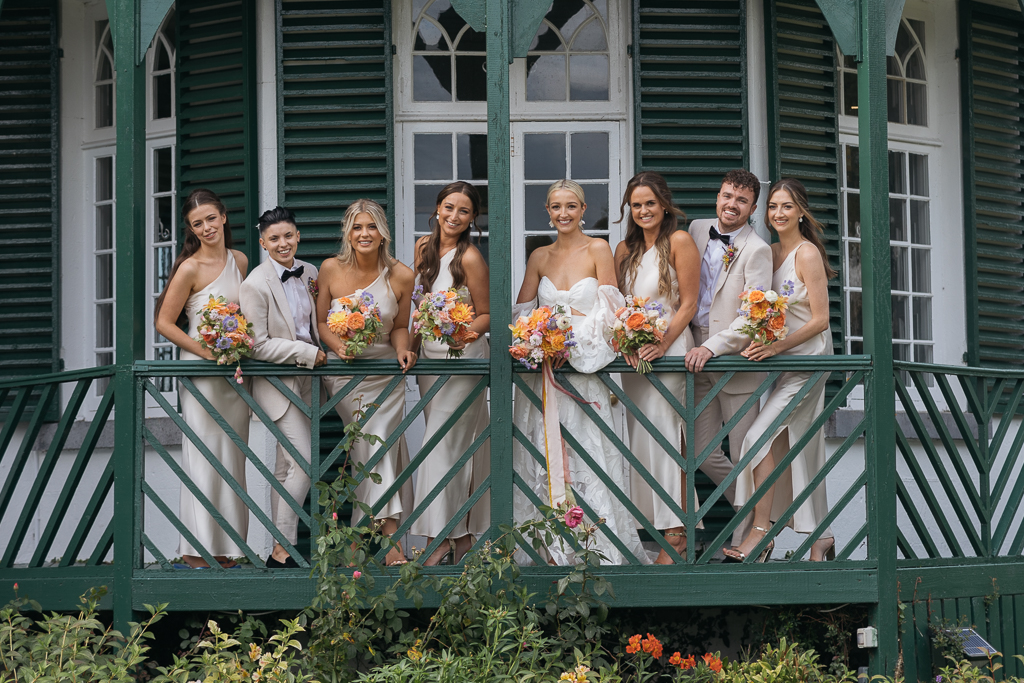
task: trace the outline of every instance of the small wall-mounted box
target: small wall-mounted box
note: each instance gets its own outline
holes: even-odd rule
[[[877,629],[869,626],[870,627],[859,628],[857,631],[857,644],[858,648],[874,648],[878,647],[878,638]]]

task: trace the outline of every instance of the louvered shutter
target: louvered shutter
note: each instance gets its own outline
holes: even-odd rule
[[[633,35],[634,101],[636,125],[635,154],[637,171],[657,171],[665,177],[676,201],[692,218],[714,217],[715,200],[723,175],[729,170],[748,166],[747,132],[745,3],[738,0],[634,0]]]
[[[963,159],[968,330],[968,361],[971,366],[1012,367],[1024,366],[1024,19],[1019,13],[976,2],[961,3],[960,63],[962,71]]]
[[[845,354],[845,340],[840,195],[840,153],[838,141],[838,84],[836,47],[830,28],[814,0],[788,0],[784,3],[765,0],[766,34],[766,70],[770,181],[786,178],[797,178],[806,186],[813,215],[824,225],[824,237],[830,265],[840,274],[829,282],[830,325],[835,354]]]
[[[177,28],[177,142],[179,194],[183,200],[193,189],[204,187],[217,193],[227,206],[234,246],[248,255],[251,263],[259,263],[259,245],[253,227],[260,213],[258,190],[258,130],[256,112],[256,3],[248,0],[213,4],[204,0],[179,0],[176,4]]]
[[[60,369],[59,304],[59,279],[56,271],[59,260],[59,167],[58,9],[56,0],[6,0],[0,14],[0,207],[0,234],[5,248],[0,252],[0,376],[6,378],[52,372]]]
[[[392,73],[390,3],[385,0],[326,0],[314,3],[303,0],[282,0],[279,4],[279,194],[282,204],[296,212],[302,235],[300,255],[317,263],[337,252],[342,217],[347,206],[357,198],[369,198],[383,204],[393,225],[393,190],[394,186],[391,77]]]

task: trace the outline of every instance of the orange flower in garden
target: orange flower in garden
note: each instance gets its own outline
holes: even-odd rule
[[[706,653],[703,657],[705,664],[713,671],[717,673],[722,670],[722,663],[720,659],[716,656],[710,653]]]
[[[669,663],[674,666],[680,666],[682,660],[681,656],[679,652],[675,652],[669,659]]]
[[[646,638],[642,642],[642,648],[644,652],[652,655],[656,660],[661,658],[663,651],[663,647],[659,640],[649,633],[648,633]]]
[[[349,329],[354,331],[363,329],[365,325],[365,318],[363,314],[357,311],[353,311],[348,317],[347,322],[347,326]]]
[[[642,637],[638,634],[634,635],[629,638],[629,643],[626,648],[626,652],[630,654],[634,654],[639,652],[641,648],[641,639]]]
[[[627,319],[626,322],[627,327],[634,330],[639,328],[646,323],[646,316],[639,312],[632,313]]]
[[[765,297],[763,292],[759,290],[750,290],[747,294],[748,301],[752,304],[758,303],[764,301]]]

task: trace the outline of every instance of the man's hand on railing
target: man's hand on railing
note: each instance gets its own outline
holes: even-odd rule
[[[327,361],[327,357],[322,349],[318,349],[316,357],[314,364],[314,367],[321,366],[325,365]]]

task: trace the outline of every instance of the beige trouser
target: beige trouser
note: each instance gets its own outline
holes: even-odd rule
[[[310,479],[282,444],[278,443],[274,473],[276,478],[301,507],[310,486]],[[309,463],[311,450],[311,422],[294,403],[290,403],[285,413],[274,423],[301,456]],[[272,520],[285,538],[293,545],[297,542],[298,515],[273,487],[271,493]],[[298,376],[299,384],[297,394],[308,406],[311,399],[311,376]]]
[[[728,383],[695,420],[695,445],[693,453],[697,456],[704,451],[724,425],[742,406],[750,398],[750,393],[729,393]],[[734,468],[734,462],[727,457],[719,444],[699,468],[718,486]],[[747,432],[759,413],[759,403],[755,403],[728,434],[732,459],[739,460],[741,455],[740,450]],[[701,372],[695,375],[695,399],[698,405],[710,391],[721,377],[720,373]],[[735,530],[732,543],[737,547],[750,530],[751,521],[748,516]],[[708,337],[708,328],[694,325],[691,329],[693,333],[695,346],[700,346]],[[736,487],[734,482],[725,490],[725,496],[730,504],[734,504]]]

